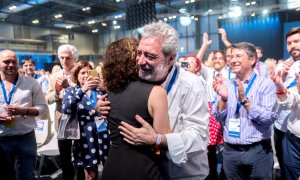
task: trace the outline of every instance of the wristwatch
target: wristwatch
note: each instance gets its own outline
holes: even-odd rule
[[[245,97],[243,101],[242,99],[241,103],[240,101],[241,105],[245,105],[245,104],[249,103],[249,101],[247,97]]]

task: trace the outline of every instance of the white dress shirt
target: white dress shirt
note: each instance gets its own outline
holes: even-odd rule
[[[19,75],[16,85],[15,90],[12,97],[11,104],[19,105],[23,107],[35,107],[39,111],[39,115],[43,114],[48,108],[42,89],[38,82],[34,79],[23,75]],[[0,137],[6,136],[21,135],[31,132],[36,126],[36,120],[34,116],[29,116],[25,117],[18,115],[15,118],[14,127],[12,128],[7,127],[3,126],[0,126]],[[6,104],[4,98],[3,92],[4,91],[0,90],[0,112],[4,112]]]
[[[277,102],[281,105],[282,105],[284,109],[291,109],[291,113],[288,119],[287,128],[290,132],[299,138],[300,138],[300,96],[298,90],[296,86],[294,86],[294,87],[290,89],[290,94],[287,94],[287,96],[286,100],[282,101],[280,101],[277,97]]]
[[[209,123],[209,111],[205,83],[203,79],[194,74],[185,71],[185,70],[174,65],[166,80],[162,85],[165,88],[169,86],[172,77],[176,67],[178,72],[174,83],[168,95],[168,101],[169,115],[171,128],[173,133],[167,134],[166,135],[168,146],[168,155],[170,160],[164,164],[170,179],[204,179],[208,174],[208,162],[206,149],[209,141],[208,125]]]

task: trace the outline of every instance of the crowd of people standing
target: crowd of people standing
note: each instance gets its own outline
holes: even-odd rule
[[[287,48],[291,58],[279,63],[270,58],[265,64],[262,60],[264,49],[249,42],[232,43],[228,40],[224,29],[218,29],[222,40],[226,47],[224,51],[218,50],[209,54],[207,62],[203,61],[205,52],[212,42],[206,33],[203,34],[203,44],[197,53],[177,60],[179,41],[177,31],[167,23],[159,22],[144,26],[140,41],[133,38],[124,38],[110,44],[107,48],[101,64],[96,68],[88,62],[78,59],[78,51],[75,46],[67,44],[59,46],[57,53],[61,68],[49,76],[36,74],[34,59],[24,59],[20,70],[15,52],[8,50],[0,51],[0,81],[2,88],[0,92],[0,174],[7,179],[36,179],[35,171],[37,152],[34,130],[36,125],[35,120],[42,117],[50,119],[48,105],[55,104],[54,125],[57,132],[63,114],[76,114],[80,129],[80,138],[75,140],[69,139],[58,139],[58,143],[63,179],[99,179],[98,166],[103,165],[102,180],[141,179],[179,179],[183,180],[216,179],[272,179],[274,163],[272,141],[275,143],[276,155],[278,159],[283,179],[298,179],[300,175],[300,122],[299,118],[300,106],[300,27],[293,28],[286,34]],[[217,152],[223,156],[221,174],[217,169]],[[98,71],[96,75],[89,73],[95,69]],[[271,134],[274,129],[274,140]]]

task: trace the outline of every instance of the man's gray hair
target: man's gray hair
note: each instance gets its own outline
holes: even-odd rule
[[[157,37],[161,38],[162,42],[162,51],[165,57],[169,57],[168,56],[173,54],[177,55],[178,49],[178,34],[176,30],[171,26],[166,23],[162,22],[154,22],[143,27],[142,37]]]
[[[76,47],[72,45],[68,44],[62,44],[64,45],[60,45],[58,48],[58,56],[59,56],[61,52],[67,52],[65,51],[70,52],[71,52],[72,56],[72,57],[76,59],[77,62],[78,58],[78,51]]]

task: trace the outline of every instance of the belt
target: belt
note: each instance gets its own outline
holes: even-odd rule
[[[300,143],[300,138],[295,135],[288,130],[286,133],[287,138],[291,139],[293,141]]]
[[[260,141],[252,143],[253,144],[234,144],[226,143],[225,141],[224,146],[224,148],[227,150],[245,151],[250,151],[248,150],[254,149],[259,146],[262,146],[264,150],[265,149],[271,148],[271,141],[270,139],[267,139]]]

